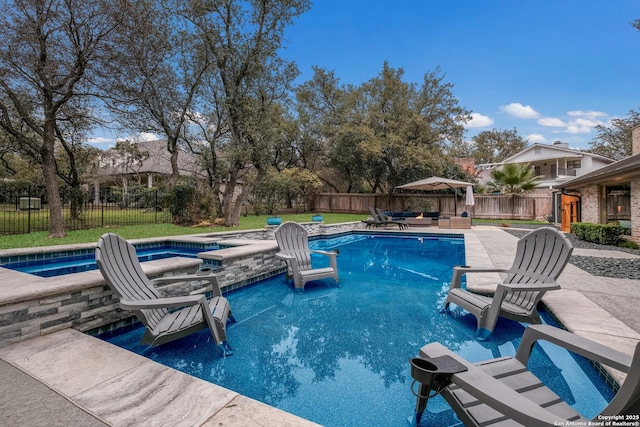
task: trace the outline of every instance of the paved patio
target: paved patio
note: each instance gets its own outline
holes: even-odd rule
[[[0,393],[0,425],[61,426],[131,425],[274,426],[310,426],[315,424],[215,385],[176,371],[77,331],[68,329],[0,348]],[[614,347],[629,354],[640,337],[640,320],[636,314],[640,301],[640,281],[596,277],[569,264],[559,279],[562,289],[545,294],[543,301],[553,313],[570,331]],[[512,261],[517,238],[495,227],[474,226],[472,230],[459,230],[465,234],[468,265],[507,267]],[[616,251],[598,251],[575,249],[575,255],[627,257],[634,255]],[[481,290],[495,281],[495,275],[486,274],[469,284]],[[617,371],[608,371],[618,381],[625,377]]]

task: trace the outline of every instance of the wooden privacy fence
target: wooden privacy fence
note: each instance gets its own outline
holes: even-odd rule
[[[487,219],[511,219],[532,220],[539,219],[544,220],[552,211],[552,195],[515,196],[474,194],[475,205],[469,209],[465,205],[465,194],[458,195],[456,203],[452,194],[399,194],[391,196],[379,194],[323,193],[316,196],[314,202],[314,211],[332,213],[358,213],[369,214],[369,207],[373,206],[390,211],[439,211],[441,216],[453,216],[456,211],[458,216],[464,211],[468,211],[472,217]]]

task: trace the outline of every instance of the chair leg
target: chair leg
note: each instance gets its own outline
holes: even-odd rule
[[[231,312],[231,310],[228,314],[227,321],[227,323],[237,323],[237,321]]]
[[[412,420],[410,421],[412,426],[417,426],[420,422],[422,416],[427,406],[427,399],[421,396],[426,396],[429,392],[429,387],[421,383],[418,383],[418,393],[416,397],[415,413]]]
[[[443,313],[448,312],[451,301],[447,298],[443,307],[441,311],[441,313]]]
[[[218,346],[222,352],[224,357],[233,355],[233,351],[231,347],[228,342],[228,341],[225,340],[219,345]]]

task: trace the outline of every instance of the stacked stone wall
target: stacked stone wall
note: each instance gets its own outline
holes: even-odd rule
[[[67,279],[51,278],[51,286],[46,286],[47,290],[42,290],[42,281],[33,280],[41,285],[33,287],[33,291],[26,290],[23,298],[0,298],[0,346],[67,328],[73,328],[84,332],[89,331],[100,332],[130,324],[136,321],[130,312],[121,310],[118,301],[97,271],[93,271],[64,276]],[[283,260],[276,257],[277,247],[262,251],[226,258],[219,262],[220,270],[215,272],[221,289],[226,292],[287,271]],[[170,259],[151,261],[154,266],[148,276],[152,278],[194,273],[201,261],[192,259],[183,259],[179,262]],[[166,296],[205,293],[211,290],[206,287],[207,282],[195,280],[176,284],[164,285],[158,288],[162,295]],[[361,227],[361,223],[349,223],[326,226],[318,223],[303,224],[310,234],[328,234],[344,232]],[[273,238],[273,229],[225,233],[203,237],[239,238],[253,240],[264,240]]]

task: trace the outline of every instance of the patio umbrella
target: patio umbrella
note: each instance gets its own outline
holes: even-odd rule
[[[449,189],[454,189],[456,199],[457,201],[457,193],[456,188],[468,187],[474,185],[471,183],[434,176],[422,180],[416,181],[396,187],[400,189],[431,191]],[[457,202],[454,205],[454,215],[457,215]]]
[[[469,185],[466,190],[466,196],[465,205],[468,206],[473,206],[475,205],[473,191],[473,187],[470,185]]]
[[[473,188],[470,184],[466,189],[466,193],[465,206],[466,206],[470,207],[469,208],[470,211],[472,206],[473,207],[475,203],[474,199]],[[469,211],[469,215],[470,217],[470,213]]]

